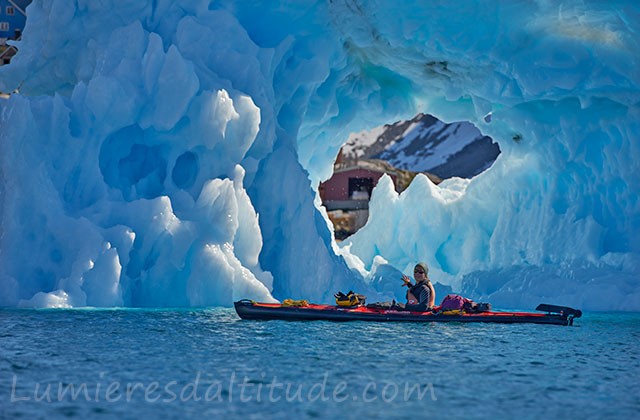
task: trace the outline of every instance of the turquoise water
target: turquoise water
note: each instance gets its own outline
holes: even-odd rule
[[[577,418],[631,418],[640,414],[640,314],[586,314],[572,327],[535,325],[352,323],[261,321],[241,321],[232,309],[205,309],[197,310],[0,310],[0,418],[88,417],[93,418],[190,418],[204,415],[237,418],[338,418],[426,418],[433,417],[472,418],[539,418],[547,416]]]

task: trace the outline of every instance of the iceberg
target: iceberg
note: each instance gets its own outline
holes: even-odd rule
[[[295,297],[328,303],[336,291],[352,289],[376,299],[401,298],[400,275],[418,261],[428,262],[431,278],[465,295],[500,306],[528,308],[541,302],[571,305],[588,310],[640,310],[640,152],[636,136],[640,131],[640,56],[640,11],[634,1],[488,2],[401,1],[253,2],[190,0],[35,1],[27,8],[27,23],[11,64],[0,68],[0,91],[11,94],[0,102],[0,306],[49,307],[112,306],[228,306],[240,298],[268,301]],[[349,240],[337,244],[317,192],[318,183],[331,177],[334,159],[350,134],[420,113],[429,113],[444,121],[469,121],[499,144],[502,153],[491,168],[469,180],[452,178],[437,186],[421,175],[399,195],[386,178],[373,190],[368,224]]]

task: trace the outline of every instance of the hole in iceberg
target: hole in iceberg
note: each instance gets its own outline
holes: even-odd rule
[[[390,176],[398,193],[404,191],[418,173],[423,173],[436,184],[451,177],[471,178],[487,170],[500,154],[500,148],[490,137],[483,135],[477,127],[469,122],[444,123],[432,115],[418,114],[414,118],[385,125],[366,131],[351,134],[341,149],[336,160],[332,177],[319,185],[320,197],[334,226],[334,233],[337,240],[346,238],[364,226],[368,218],[368,203],[374,188],[385,173]]]

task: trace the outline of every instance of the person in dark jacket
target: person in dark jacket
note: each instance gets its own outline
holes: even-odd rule
[[[407,292],[407,303],[405,306],[405,310],[410,311],[425,311],[430,310],[433,308],[435,300],[435,290],[428,276],[428,267],[425,263],[421,262],[414,267],[414,277],[416,281],[416,285],[412,284],[410,278],[404,274],[402,278],[404,283],[403,286],[407,286],[409,290]]]

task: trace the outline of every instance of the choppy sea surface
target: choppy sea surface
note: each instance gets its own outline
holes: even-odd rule
[[[635,418],[640,412],[640,313],[587,313],[571,327],[536,325],[289,322],[240,320],[232,309],[162,310],[4,310],[0,310],[0,418],[193,418],[202,416],[234,418],[461,418]]]

